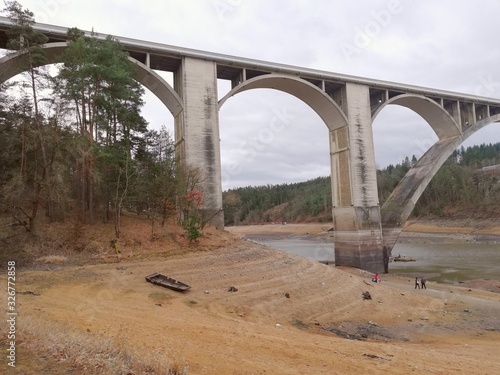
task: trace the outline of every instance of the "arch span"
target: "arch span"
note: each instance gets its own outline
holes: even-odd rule
[[[252,89],[263,88],[273,89],[285,92],[300,99],[312,108],[326,124],[330,132],[348,125],[347,118],[337,103],[333,100],[323,91],[309,82],[296,77],[280,74],[269,74],[255,77],[244,82],[235,87],[224,96],[219,102],[219,110],[228,99],[238,93]]]
[[[388,105],[392,104],[402,106],[412,110],[423,118],[432,128],[440,140],[443,139],[460,135],[461,134],[459,126],[450,114],[443,107],[433,100],[424,96],[412,94],[403,94],[390,99],[377,108],[372,117],[373,119]]]
[[[129,60],[136,66],[134,78],[157,96],[163,104],[167,107],[175,118],[182,112],[183,108],[182,100],[170,85],[160,76],[150,68],[129,56]],[[0,84],[20,73],[29,69],[25,57],[25,53],[20,52],[8,55],[0,59]],[[58,42],[44,45],[43,48],[46,53],[47,59],[47,64],[58,63],[62,62],[62,54],[68,47],[68,42]]]
[[[434,176],[452,153],[456,149],[468,138],[483,127],[500,122],[500,113],[477,122],[460,135],[458,135],[438,140],[418,161],[407,173],[400,182],[384,204],[381,209],[384,246],[388,249],[389,255],[406,221],[410,215],[423,192]]]

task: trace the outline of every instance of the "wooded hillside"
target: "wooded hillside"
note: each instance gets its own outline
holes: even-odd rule
[[[23,226],[33,235],[37,233],[39,219],[45,215],[49,221],[64,221],[66,216],[77,217],[80,223],[109,222],[114,224],[116,238],[120,238],[120,218],[123,209],[144,214],[163,225],[168,218],[177,215],[189,231],[190,238],[195,238],[204,219],[200,217],[203,195],[197,187],[200,179],[198,172],[187,165],[180,169],[176,159],[173,139],[164,126],[160,131],[150,130],[146,121],[141,115],[144,89],[134,78],[134,66],[118,42],[110,36],[100,41],[95,35],[87,36],[77,28],[68,30],[69,44],[62,57],[62,63],[50,69],[46,67],[48,60],[43,45],[48,40],[45,35],[33,29],[35,15],[15,1],[7,1],[4,11],[14,26],[9,31],[8,54],[21,53],[25,59],[15,78],[0,86],[0,214],[8,214],[16,225]]]
[[[500,143],[476,146],[456,150],[435,176],[416,205],[412,216],[423,217],[482,217],[500,217]],[[331,198],[330,177],[320,177],[313,180],[299,183],[237,188],[226,191],[223,195],[225,218],[225,225],[251,224],[282,221],[291,222],[314,222],[331,221]],[[391,165],[377,171],[377,177],[379,193],[379,199],[381,206],[406,173],[418,160],[414,157],[408,157],[399,164]]]

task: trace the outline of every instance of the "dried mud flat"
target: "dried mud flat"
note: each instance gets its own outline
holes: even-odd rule
[[[165,258],[154,258],[76,267],[47,266],[44,270],[17,270],[17,291],[32,292],[17,295],[19,344],[16,373],[77,374],[100,370],[86,366],[61,345],[45,345],[42,330],[32,330],[35,325],[49,327],[51,332],[87,337],[90,341],[107,340],[111,346],[125,348],[140,357],[151,357],[151,353],[167,356],[172,363],[182,364],[189,374],[395,374],[415,372],[438,374],[500,374],[498,348],[500,344],[500,295],[486,291],[428,283],[428,290],[414,290],[410,280],[387,275],[381,284],[371,283],[369,274],[359,270],[329,266],[245,241],[236,240],[230,246],[216,250],[193,252]],[[145,275],[160,272],[191,285],[189,293],[179,293],[145,282]],[[361,295],[368,291],[372,299],[367,300]],[[6,306],[3,295],[1,305]]]

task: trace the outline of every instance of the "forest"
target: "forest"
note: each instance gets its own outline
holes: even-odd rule
[[[109,222],[114,223],[116,239],[120,237],[120,218],[124,209],[143,214],[163,225],[170,217],[179,216],[189,233],[196,237],[203,222],[200,212],[203,196],[198,187],[200,177],[195,169],[188,166],[180,167],[171,134],[163,127],[158,131],[149,129],[147,121],[141,115],[144,89],[134,78],[134,66],[117,41],[110,37],[103,40],[74,28],[68,31],[69,44],[62,57],[62,63],[50,67],[43,46],[48,37],[34,29],[34,14],[15,1],[6,1],[4,12],[13,24],[8,36],[8,53],[23,53],[26,59],[25,66],[19,68],[19,74],[0,86],[0,213],[8,215],[32,234],[36,235],[41,217],[53,222],[62,221],[70,214],[82,223]]]
[[[415,206],[412,217],[420,217],[457,218],[461,216],[496,218],[500,217],[500,143],[457,148],[434,177]],[[332,206],[330,177],[319,177],[310,181],[297,183],[231,189],[223,193],[225,225],[256,224],[270,222],[325,222],[332,221],[331,205]],[[416,156],[405,158],[401,163],[377,170],[377,179],[380,205],[386,200],[406,173],[417,161]]]
[[[163,226],[172,217],[186,229],[190,239],[196,239],[208,218],[203,216],[203,194],[200,188],[200,172],[179,162],[172,137],[166,129],[152,130],[141,114],[144,89],[133,77],[135,68],[117,41],[110,37],[103,40],[74,28],[68,31],[69,44],[62,57],[62,63],[47,67],[48,59],[42,47],[48,38],[34,29],[34,14],[15,1],[6,1],[4,12],[13,24],[9,37],[9,53],[24,53],[27,65],[19,68],[19,76],[0,85],[0,214],[7,216],[29,233],[36,235],[41,218],[53,222],[62,222],[69,216],[87,224],[101,222],[114,224],[116,238],[120,237],[120,221],[123,210],[143,215]],[[500,215],[499,168],[484,168],[500,164],[500,143],[457,149],[433,179],[416,206],[413,215],[417,216],[475,215]],[[294,222],[331,221],[332,198],[329,177],[319,177],[308,182],[231,189],[223,193],[223,207],[226,225],[234,225],[281,221]],[[399,163],[377,171],[380,202],[384,202],[400,180],[416,161],[416,157],[408,158]]]

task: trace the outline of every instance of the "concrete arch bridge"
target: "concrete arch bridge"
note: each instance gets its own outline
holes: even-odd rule
[[[223,228],[221,172],[219,133],[219,111],[229,98],[243,91],[261,88],[280,90],[296,97],[308,104],[320,117],[328,128],[331,166],[335,255],[335,264],[352,266],[379,273],[388,272],[388,259],[403,226],[426,187],[440,167],[458,146],[479,129],[500,121],[500,99],[496,99],[346,75],[184,48],[121,37],[116,37],[136,65],[136,79],[155,94],[174,115],[176,149],[182,161],[188,165],[197,167],[202,173],[207,215],[213,215],[212,224]],[[405,176],[382,207],[379,205],[376,176],[372,123],[383,108],[391,104],[403,106],[419,114],[434,130],[438,139]],[[49,36],[49,41],[45,47],[50,63],[60,62],[62,53],[67,45],[67,28],[44,24],[36,24],[35,28]],[[0,60],[0,83],[5,81],[26,69],[25,55],[17,53],[8,55]],[[11,26],[8,19],[0,16],[0,48],[6,48],[6,32]],[[230,80],[232,90],[218,101],[217,79]],[[173,87],[160,77],[154,70],[171,71],[174,77]]]

